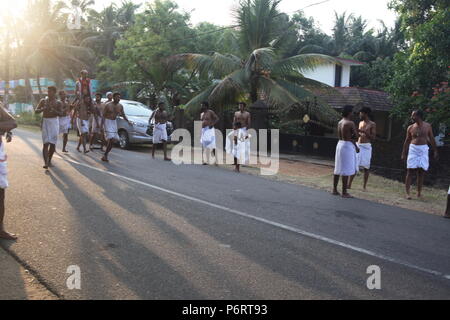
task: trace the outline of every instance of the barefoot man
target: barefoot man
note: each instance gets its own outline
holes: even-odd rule
[[[42,126],[43,154],[44,164],[43,168],[47,169],[52,166],[51,160],[53,155],[55,151],[57,140],[59,133],[59,125],[58,116],[64,116],[62,108],[62,103],[58,101],[56,96],[57,90],[53,85],[48,88],[48,96],[40,101],[35,111],[38,114],[43,113]]]
[[[62,150],[63,154],[68,152],[66,148],[68,140],[68,136],[69,130],[71,126],[71,111],[72,111],[65,92],[66,91],[62,90],[60,91],[59,92],[59,99],[62,105],[62,110],[63,114],[64,115],[59,117],[59,133],[63,135],[63,146]]]
[[[219,119],[215,112],[209,108],[209,103],[205,101],[201,105],[201,114],[200,118],[202,122],[202,129],[200,142],[202,145],[202,156],[206,148],[206,152],[207,162],[203,162],[204,166],[209,163],[210,153],[210,149],[215,158],[216,141],[215,136],[215,130],[214,126],[219,120]]]
[[[372,153],[372,146],[371,142],[375,140],[376,136],[376,123],[370,120],[371,109],[367,107],[363,107],[360,111],[360,121],[358,130],[357,130],[359,137],[357,145],[361,151],[357,154],[357,168],[362,167],[364,171],[364,175],[363,190],[366,191],[369,175],[369,171],[371,163]],[[350,190],[355,175],[350,177],[348,188]]]
[[[116,120],[119,115],[126,121],[131,125],[128,119],[125,114],[124,109],[120,101],[121,95],[117,92],[113,94],[113,101],[106,104],[104,109],[102,122],[102,126],[104,129],[106,142],[107,142],[106,150],[101,160],[105,162],[109,162],[108,156],[113,146],[114,141],[118,141],[119,140],[117,124]]]
[[[353,108],[353,106],[347,105],[343,108],[342,114],[343,118],[338,124],[338,131],[339,141],[336,148],[334,178],[333,195],[340,195],[337,189],[340,176],[342,176],[342,197],[347,198],[353,197],[347,192],[348,181],[349,177],[356,174],[357,170],[357,153],[359,153],[359,149],[354,139],[357,137],[355,124],[351,119]]]
[[[103,147],[105,143],[104,139],[103,130],[101,125],[103,122],[103,115],[105,104],[101,102],[102,96],[100,93],[96,93],[96,96],[95,101],[93,107],[93,119],[90,140],[89,150],[93,151],[92,150],[94,139],[98,139],[98,137],[101,141],[101,152],[104,152]]]
[[[239,130],[241,136],[243,136],[245,140],[243,143],[244,149],[244,155],[243,159],[239,159],[241,164],[248,164],[250,155],[250,141],[248,131],[251,125],[251,115],[246,109],[246,103],[242,102],[238,102],[239,111],[235,112],[234,116],[233,123],[238,123],[242,126]]]
[[[423,112],[420,110],[414,110],[411,115],[411,120],[415,123],[408,127],[401,158],[403,160],[407,160],[407,173],[405,183],[406,197],[409,201],[411,199],[410,192],[411,182],[413,174],[416,173],[417,177],[417,197],[421,198],[422,194],[421,193],[424,179],[425,171],[428,171],[429,165],[429,150],[428,143],[430,143],[434,152],[434,158],[438,159],[438,153],[436,144],[431,125],[423,120]]]
[[[5,191],[8,186],[7,173],[7,157],[5,151],[3,138],[3,134],[12,130],[17,127],[16,121],[3,107],[0,102],[0,238],[8,240],[16,240],[17,236],[6,231],[4,226],[5,206]],[[6,141],[10,142],[11,137],[7,135]]]
[[[78,104],[75,108],[74,117],[76,116],[76,122],[80,137],[79,138],[79,142],[77,147],[77,151],[81,153],[80,146],[83,145],[83,151],[85,155],[90,151],[86,149],[87,138],[89,131],[89,119],[90,115],[94,112],[91,97],[87,95],[88,96],[84,96],[82,102]]]
[[[154,112],[155,126],[154,124],[153,134],[152,157],[153,159],[155,156],[155,150],[158,144],[163,144],[164,156],[164,161],[170,161],[171,159],[167,157],[167,142],[168,138],[167,133],[167,127],[168,115],[165,109],[164,102],[159,102],[156,111]]]

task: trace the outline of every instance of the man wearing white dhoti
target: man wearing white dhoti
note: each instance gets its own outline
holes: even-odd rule
[[[202,122],[202,129],[200,142],[202,146],[202,154],[206,152],[206,159],[203,159],[204,166],[210,162],[210,153],[211,151],[215,159],[216,151],[215,153],[216,145],[215,130],[214,126],[219,120],[219,118],[214,111],[209,108],[209,103],[205,101],[201,105],[201,114],[200,118]]]
[[[152,152],[152,158],[155,158],[155,150],[159,144],[163,144],[164,160],[168,161],[172,160],[167,156],[167,143],[168,139],[167,130],[167,123],[169,116],[166,111],[164,102],[159,102],[157,108],[152,115],[152,118],[154,118],[153,139]]]
[[[92,152],[94,140],[100,140],[100,151],[103,152],[103,148],[105,144],[104,131],[102,126],[103,118],[103,113],[105,105],[101,100],[103,95],[97,92],[95,96],[95,101],[93,107],[93,117],[91,133],[90,139],[89,148]]]
[[[408,127],[401,159],[407,161],[407,173],[405,181],[406,197],[407,199],[411,199],[410,190],[412,176],[415,172],[417,175],[417,195],[419,199],[423,195],[421,194],[425,172],[429,170],[429,151],[428,142],[432,146],[434,153],[434,158],[438,159],[438,153],[436,144],[431,125],[423,120],[424,116],[422,110],[414,110],[411,115],[411,120],[415,123]]]
[[[126,121],[131,125],[124,111],[123,105],[120,102],[121,97],[120,93],[117,92],[113,94],[113,101],[106,104],[104,109],[103,116],[103,122],[102,127],[104,127],[105,137],[107,144],[105,153],[101,160],[105,162],[109,162],[108,157],[109,154],[112,149],[114,142],[119,140],[116,118],[120,115]]]
[[[226,145],[225,149],[227,153],[233,155],[234,159],[235,171],[240,173],[240,165],[244,163],[246,159],[246,147],[245,145],[249,137],[241,129],[241,125],[238,121],[233,124],[233,131],[228,134],[226,140]]]
[[[59,91],[59,101],[61,102],[63,115],[58,118],[59,124],[59,134],[63,134],[63,145],[62,150],[63,154],[68,152],[66,148],[68,140],[68,134],[71,127],[71,110],[66,94],[64,90],[60,90],[62,91]]]
[[[18,126],[15,120],[0,104],[0,239],[11,240],[16,240],[17,236],[13,234],[6,231],[4,223],[5,209],[5,198],[6,188],[9,186],[7,178],[7,156],[5,150],[3,135],[5,132],[9,132]],[[6,142],[10,142],[11,140],[10,136],[7,135]]]
[[[74,117],[76,117],[76,121],[77,127],[79,134],[79,140],[77,148],[76,148],[78,152],[81,152],[80,147],[83,146],[83,151],[85,155],[91,151],[86,148],[87,139],[89,132],[89,119],[91,115],[94,112],[93,107],[92,100],[90,96],[87,95],[83,97],[83,101],[75,107],[74,112]]]
[[[357,145],[361,151],[357,154],[357,165],[358,169],[362,167],[364,171],[363,190],[366,191],[367,189],[367,184],[369,176],[369,170],[371,165],[372,151],[372,141],[374,141],[376,137],[376,123],[370,120],[371,109],[367,107],[362,107],[359,114],[360,118],[359,128],[356,130],[359,136],[358,140]],[[351,189],[352,183],[355,175],[350,177],[349,182],[348,189]]]
[[[48,168],[53,166],[51,161],[53,155],[55,151],[57,140],[59,133],[59,122],[58,117],[64,115],[61,102],[57,100],[56,96],[57,90],[54,86],[48,87],[48,96],[40,101],[35,111],[36,114],[43,113],[42,126],[43,152],[44,166],[42,166],[47,170]]]
[[[240,130],[242,135],[243,134],[245,138],[245,140],[243,144],[244,151],[244,157],[245,158],[241,159],[241,164],[248,164],[250,156],[250,137],[248,133],[248,129],[250,128],[251,124],[251,114],[247,111],[246,110],[246,103],[244,102],[240,102],[238,103],[239,111],[235,112],[233,121],[234,123],[238,123],[242,124]]]
[[[337,189],[340,177],[342,176],[342,197],[346,198],[350,198],[352,197],[347,191],[349,176],[355,175],[358,169],[357,166],[357,153],[359,153],[359,149],[354,139],[356,136],[356,127],[354,123],[351,119],[353,107],[347,104],[343,109],[342,114],[343,118],[338,124],[338,131],[339,141],[336,148],[333,188],[333,195],[340,195]]]

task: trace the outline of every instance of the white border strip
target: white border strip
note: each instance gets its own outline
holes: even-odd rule
[[[269,220],[220,205],[212,203],[190,196],[173,191],[131,178],[121,175],[70,159],[60,158],[64,160],[99,172],[105,173],[120,179],[125,180],[151,188],[163,192],[188,200],[231,213],[243,217],[260,222],[307,237],[345,248],[360,253],[364,254],[397,264],[435,276],[441,277],[447,280],[450,280],[450,274],[448,274],[414,265],[404,261],[381,254],[339,241],[309,232],[293,227]]]

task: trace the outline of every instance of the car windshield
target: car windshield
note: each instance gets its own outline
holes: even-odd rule
[[[150,117],[152,113],[153,112],[144,105],[140,103],[132,103],[126,102],[128,103],[123,103],[125,113],[127,116],[146,117]]]

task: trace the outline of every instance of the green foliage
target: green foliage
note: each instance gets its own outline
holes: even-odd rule
[[[406,33],[410,46],[403,52],[398,53],[395,57],[393,65],[394,72],[388,88],[394,100],[395,106],[394,114],[401,118],[408,118],[411,111],[416,108],[436,110],[429,119],[435,124],[448,123],[450,104],[449,95],[445,91],[442,95],[436,96],[435,88],[448,81],[449,77],[448,69],[450,65],[450,38],[449,34],[450,26],[450,11],[443,5],[443,1],[436,0],[432,1],[404,0],[393,2],[394,6],[401,13],[402,27]],[[416,12],[418,8],[425,11],[421,13]]]
[[[33,112],[23,112],[15,116],[18,125],[24,125],[41,126],[42,119],[42,115],[41,114],[37,114]]]

